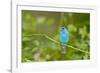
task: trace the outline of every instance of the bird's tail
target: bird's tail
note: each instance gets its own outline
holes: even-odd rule
[[[67,49],[66,45],[62,45],[62,49],[61,52],[62,54],[66,54],[66,49]]]

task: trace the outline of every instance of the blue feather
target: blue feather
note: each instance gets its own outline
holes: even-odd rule
[[[65,54],[66,52],[66,44],[68,43],[69,39],[69,35],[68,30],[64,27],[62,27],[60,31],[60,41],[62,45],[62,53]]]
[[[69,35],[67,29],[64,27],[62,27],[60,33],[60,40],[62,44],[63,45],[68,43],[69,39]]]

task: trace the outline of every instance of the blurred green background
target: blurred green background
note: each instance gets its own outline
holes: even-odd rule
[[[90,48],[89,43],[90,45],[90,14],[88,13],[82,13],[62,12],[38,11],[22,10],[22,62],[32,62],[52,61],[56,61],[73,60],[86,60],[90,59],[90,55],[91,54],[87,53],[73,49],[70,47],[66,47],[67,51],[66,54],[62,54],[61,51],[62,48],[60,44],[58,44],[47,38],[43,35],[45,34],[49,37],[56,41],[60,42],[59,39],[59,33],[60,28],[64,26],[65,27],[68,29],[69,35],[69,40],[68,45],[70,45],[76,48],[84,51],[89,52]]]

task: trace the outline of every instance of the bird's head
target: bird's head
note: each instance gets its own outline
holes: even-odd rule
[[[66,29],[67,28],[63,27],[62,26],[61,31],[66,31]]]

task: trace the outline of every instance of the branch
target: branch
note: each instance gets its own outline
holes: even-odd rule
[[[32,35],[27,35],[30,36],[43,36],[48,39],[56,43],[61,45],[61,43],[53,39],[52,38],[45,34],[34,34]],[[89,52],[76,48],[70,45],[64,45],[66,46],[73,49],[84,53],[89,54]]]

